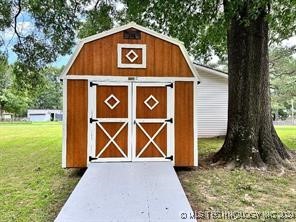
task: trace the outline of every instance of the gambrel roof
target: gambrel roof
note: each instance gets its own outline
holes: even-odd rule
[[[78,55],[84,45],[85,44],[105,37],[114,34],[128,29],[133,28],[163,40],[171,43],[179,47],[193,75],[193,76],[198,78],[198,73],[193,64],[182,42],[176,39],[167,36],[156,32],[152,30],[148,29],[133,22],[130,23],[119,27],[117,27],[112,29],[95,35],[90,36],[80,40],[73,54],[62,72],[61,76],[59,77],[62,79],[66,78],[66,76]]]

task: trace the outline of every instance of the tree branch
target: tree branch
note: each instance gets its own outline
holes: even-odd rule
[[[95,5],[94,8],[96,11],[97,9],[97,8],[100,2],[100,0],[97,0]]]
[[[20,14],[22,9],[21,4],[21,0],[18,0],[18,4],[17,7],[18,5],[18,10],[15,16],[14,17],[14,30],[20,42],[21,42],[21,37],[19,33],[18,34],[17,25],[17,21],[18,17]]]
[[[284,72],[277,74],[276,71],[271,71],[272,74],[276,77],[281,77],[286,75],[290,75],[294,73],[296,73],[296,70],[291,70],[293,71]]]

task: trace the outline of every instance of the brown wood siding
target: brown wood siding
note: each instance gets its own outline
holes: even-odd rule
[[[193,82],[176,82],[175,85],[175,166],[194,166],[194,153],[193,149],[194,143],[194,129],[193,114],[194,116],[193,109]]]
[[[166,77],[170,76],[175,77],[192,77],[192,73],[179,47],[176,45],[142,32],[140,40],[127,39],[123,39],[123,32],[120,32],[85,44],[70,69],[68,74],[73,75],[96,75],[119,76],[157,76]],[[135,69],[127,68],[117,68],[117,43],[140,44],[147,44],[147,68],[139,68]]]
[[[167,116],[167,88],[165,87],[137,87],[137,94],[136,98],[137,102],[136,107],[136,118],[166,118]],[[159,103],[151,110],[146,106],[145,101],[150,95],[154,96],[154,97]],[[152,106],[156,102],[151,98],[152,99],[148,100],[148,104]]]
[[[96,97],[97,114],[96,118],[128,118],[128,87],[126,86],[98,86],[97,89],[97,99]],[[119,103],[112,109],[108,106],[105,104],[105,100],[111,95],[114,95],[119,101]],[[110,98],[111,99],[107,100],[112,106],[115,102],[115,100]]]
[[[66,167],[86,167],[87,151],[87,112],[88,114],[87,105],[88,100],[87,91],[88,93],[87,85],[87,81],[83,80],[67,80],[67,142],[67,162]]]

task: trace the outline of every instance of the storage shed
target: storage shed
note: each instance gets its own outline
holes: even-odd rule
[[[61,110],[43,109],[29,109],[27,112],[27,118],[29,121],[36,122],[56,121],[60,121],[62,120],[62,116],[63,114]]]
[[[131,23],[81,40],[63,72],[61,78],[63,82],[64,106],[64,113],[62,167],[86,167],[91,162],[126,161],[173,161],[175,166],[197,166],[198,162],[197,153],[197,137],[196,104],[197,86],[199,82],[198,74],[183,45],[180,41],[165,36],[134,23]]]

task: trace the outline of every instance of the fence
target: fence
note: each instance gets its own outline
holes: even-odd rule
[[[29,122],[28,118],[24,117],[14,117],[10,118],[0,118],[0,122]]]
[[[296,121],[294,118],[294,120],[291,118],[289,118],[285,120],[279,120],[273,121],[273,124],[276,125],[296,125]]]

